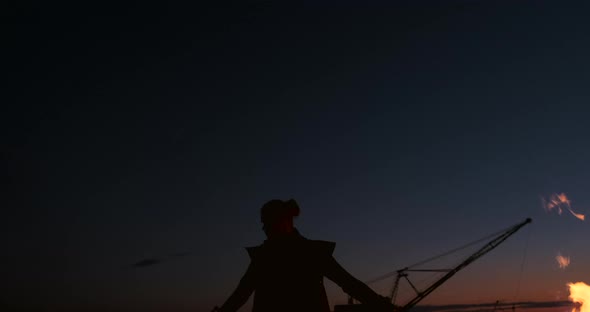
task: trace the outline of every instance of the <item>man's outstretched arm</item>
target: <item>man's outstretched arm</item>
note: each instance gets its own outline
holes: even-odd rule
[[[382,296],[376,293],[365,284],[357,279],[349,273],[331,256],[326,267],[326,272],[325,276],[337,284],[348,294],[362,303],[373,306],[383,311],[389,310],[393,311],[393,305],[389,302],[388,298]]]
[[[235,290],[232,294],[220,308],[214,310],[214,311],[225,312],[234,312],[238,310],[241,306],[245,304],[248,299],[255,289],[255,283],[254,270],[251,262],[244,276],[241,278],[240,282]]]

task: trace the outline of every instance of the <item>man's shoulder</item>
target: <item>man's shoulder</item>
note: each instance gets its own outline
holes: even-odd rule
[[[336,243],[335,242],[320,240],[307,240],[310,247],[314,250],[323,254],[332,255],[333,252],[335,248]]]
[[[255,246],[247,247],[245,248],[248,253],[248,254],[250,257],[252,259],[256,257],[256,255],[258,255],[262,249],[263,245],[259,245]]]
[[[277,249],[277,245],[266,241],[262,244],[249,247],[245,247],[251,259],[264,254],[273,253],[278,250],[280,250],[286,246],[291,249],[306,253],[312,253],[321,256],[331,256],[335,248],[336,243],[334,242],[322,240],[314,240],[306,238],[302,236],[298,236],[298,238],[292,240],[285,245],[278,245],[282,247]]]

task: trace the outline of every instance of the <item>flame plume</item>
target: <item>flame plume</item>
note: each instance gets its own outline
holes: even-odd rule
[[[568,283],[567,285],[569,288],[570,293],[569,297],[572,301],[580,304],[581,305],[577,308],[572,309],[572,312],[590,312],[590,286],[581,281],[576,283]],[[584,303],[589,302],[589,305]]]
[[[580,220],[585,221],[585,215],[574,212],[571,207],[571,200],[567,198],[566,194],[564,193],[559,194],[555,193],[550,196],[548,200],[542,199],[543,203],[543,207],[549,212],[552,210],[556,210],[559,215],[562,215],[563,209],[567,209],[572,215]]]
[[[569,257],[565,257],[560,254],[562,253],[558,253],[556,257],[556,261],[557,261],[560,268],[563,269],[567,268],[568,267],[570,263],[570,259]]]

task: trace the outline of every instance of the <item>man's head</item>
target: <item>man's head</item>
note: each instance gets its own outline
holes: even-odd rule
[[[294,231],[293,218],[299,215],[300,211],[299,207],[296,201],[292,199],[285,201],[275,199],[264,204],[261,209],[261,220],[263,224],[263,229],[268,238],[277,237],[283,235],[292,233]]]

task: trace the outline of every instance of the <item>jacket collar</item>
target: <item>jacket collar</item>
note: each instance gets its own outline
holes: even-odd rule
[[[271,239],[268,239],[264,241],[264,245],[271,245],[289,243],[299,241],[307,239],[306,238],[302,236],[296,228],[294,228],[292,233],[275,237]]]

